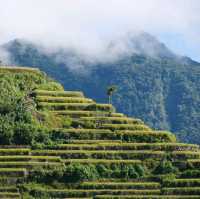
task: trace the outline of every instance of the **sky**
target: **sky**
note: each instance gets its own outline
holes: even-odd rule
[[[144,31],[153,35],[168,46],[174,52],[181,55],[186,55],[200,62],[200,0],[56,0],[0,0],[0,45],[16,38],[26,39],[41,43],[47,46],[56,47],[63,46],[65,47],[70,46],[81,49],[79,51],[87,51],[91,53],[95,53],[99,51],[106,42],[118,37],[123,34],[140,31]]]

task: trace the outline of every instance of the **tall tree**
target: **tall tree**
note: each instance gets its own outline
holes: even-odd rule
[[[113,94],[117,91],[117,86],[116,85],[112,85],[108,87],[107,90],[108,100],[109,104],[112,104],[112,98]]]

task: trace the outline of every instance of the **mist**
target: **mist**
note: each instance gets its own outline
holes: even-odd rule
[[[110,61],[124,54],[129,53],[129,46],[127,46],[126,35],[136,35],[141,32],[147,32],[157,37],[176,53],[186,55],[191,55],[198,59],[197,55],[200,49],[198,44],[200,40],[199,36],[200,32],[200,16],[199,12],[200,8],[200,2],[197,0],[139,0],[100,0],[81,0],[69,1],[61,0],[57,1],[53,0],[6,0],[8,1],[0,0],[1,5],[0,18],[0,45],[17,38],[26,40],[34,43],[46,53],[52,54],[60,49],[69,49],[78,54],[79,56],[91,61],[102,60]],[[180,37],[185,48],[175,46]],[[149,54],[155,54],[152,48],[146,48]],[[0,54],[6,59],[10,57],[4,52]],[[109,49],[111,43],[116,43],[113,47]],[[131,48],[132,51],[138,50]]]

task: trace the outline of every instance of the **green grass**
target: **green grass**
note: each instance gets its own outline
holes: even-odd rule
[[[171,133],[163,131],[135,131],[126,130],[122,131],[117,131],[116,133],[120,136],[121,136],[123,141],[132,142],[148,142],[150,143],[155,142],[174,142],[176,141],[176,137]]]
[[[178,195],[150,195],[126,195],[128,196],[123,195],[119,196],[121,195],[116,196],[112,195],[108,195],[109,194],[105,195],[99,195],[95,196],[95,199],[200,199],[200,196],[196,195],[197,196],[193,195],[194,196],[186,195],[182,196]]]
[[[74,141],[75,142],[73,145],[73,141],[69,143],[70,144],[61,144],[54,147],[51,147],[56,149],[73,150],[126,150],[149,150],[166,151],[170,151],[183,150],[181,151],[187,150],[191,150],[195,151],[198,150],[199,146],[198,145],[179,143],[124,143],[121,141],[112,142],[114,141],[112,140],[108,140],[107,142],[100,140],[81,140]],[[93,143],[92,145],[90,144]]]
[[[200,187],[200,178],[191,178],[193,179],[188,178],[186,179],[178,179],[168,180],[164,182],[164,186],[167,187]]]
[[[99,159],[66,159],[65,162],[67,164],[73,163],[88,164],[98,164],[113,165],[120,165],[118,164],[122,165],[131,164],[133,165],[136,164],[140,164],[143,162],[139,160],[115,160]]]
[[[83,117],[80,119],[87,122],[88,121],[100,122],[104,124],[104,123],[107,124],[145,124],[139,119],[124,117]]]
[[[27,171],[25,168],[0,168],[0,176],[2,177],[6,176],[7,177],[24,177],[26,175]]]
[[[200,197],[200,187],[177,187],[173,188],[163,188],[162,190],[163,194],[170,195],[199,195]]]
[[[0,155],[29,155],[30,151],[31,150],[27,148],[23,149],[15,148],[11,148],[13,149],[0,149]]]
[[[64,110],[60,111],[50,111],[53,113],[57,115],[70,116],[68,117],[77,118],[83,117],[98,116],[105,116],[112,115],[108,112],[104,111],[69,111]]]
[[[0,187],[0,193],[3,192],[18,192],[18,188],[17,190],[16,186],[4,186]]]
[[[124,117],[124,114],[122,113],[111,113],[111,115],[109,116],[114,117]]]
[[[60,163],[52,162],[26,162],[28,161],[22,162],[13,162],[9,161],[11,162],[0,162],[0,168],[14,168],[12,169],[20,168],[24,168],[31,169],[35,167],[39,167],[50,168],[64,166]]]
[[[8,72],[15,73],[23,73],[23,72],[40,74],[42,72],[37,68],[24,67],[8,66],[0,66],[0,73],[4,73]]]
[[[83,93],[79,91],[52,91],[40,90],[36,90],[35,93],[37,96],[47,96],[62,97],[84,97]]]
[[[120,140],[96,140],[98,139],[94,140],[84,140],[78,139],[80,140],[68,140],[66,141],[70,144],[76,144],[80,145],[81,148],[81,144],[86,144],[87,146],[91,146],[92,143],[92,145],[99,144],[105,144],[116,143],[118,144],[123,142]],[[61,145],[56,145],[55,148],[58,148],[59,150],[60,146]],[[67,145],[69,144],[65,144],[63,145]],[[54,147],[54,146],[52,147],[53,149]],[[61,147],[62,149],[62,146]]]
[[[25,156],[23,155],[19,156],[13,155],[15,156],[0,156],[0,162],[6,161],[4,162],[12,161],[10,162],[23,161],[21,162],[26,161],[31,161],[46,162],[61,162],[61,158],[60,157],[50,156]]]
[[[94,139],[101,140],[121,140],[125,142],[141,142],[147,143],[147,142],[151,143],[156,142],[174,142],[175,136],[167,132],[158,132],[158,133],[154,131],[129,131],[131,130],[117,131],[113,132],[107,129],[55,129],[52,133],[58,136],[58,135],[64,139],[73,139],[71,140],[77,139],[84,140],[82,139],[90,140]]]
[[[191,159],[200,158],[200,151],[194,152],[196,151],[174,151],[173,153],[172,151],[172,156],[177,159],[180,160],[187,159]]]
[[[67,110],[72,111],[100,111],[113,112],[114,110],[112,106],[113,105],[108,104],[104,104],[88,103],[54,103],[42,102],[38,102],[38,107],[42,109],[45,109],[59,111]]]
[[[38,193],[46,193],[51,197],[88,197],[97,195],[102,194],[122,195],[137,194],[149,195],[156,194],[160,194],[160,190],[159,189],[151,190],[146,189],[142,190],[132,189],[134,190],[128,189],[121,189],[123,190],[118,189],[114,190],[110,189],[94,190],[96,189],[89,190],[91,189],[86,190],[82,189],[77,190],[77,189],[60,190],[54,189],[47,189],[49,190],[42,188],[33,188],[29,190],[34,190],[35,194],[38,190]]]
[[[47,156],[51,156],[55,155],[56,156],[60,156],[65,159],[110,159],[121,159],[125,160],[132,159],[130,160],[137,159],[135,160],[139,159],[142,160],[152,158],[157,159],[161,159],[166,154],[162,151],[148,151],[150,150],[143,151],[145,150],[137,151],[138,150],[132,151],[123,151],[117,150],[113,151],[101,150],[94,151],[80,150],[35,150],[37,151],[33,151],[32,154],[37,155]]]
[[[103,129],[109,129],[113,131],[118,130],[125,130],[140,131],[138,130],[146,131],[150,131],[151,129],[145,125],[141,124],[102,124],[102,126],[99,126]]]
[[[13,193],[7,192],[4,192],[0,193],[0,198],[7,199],[12,199],[10,198],[15,199],[20,199],[21,198],[19,193]]]
[[[82,97],[59,97],[43,96],[36,96],[36,100],[39,102],[57,103],[93,103],[95,102],[91,99]]]
[[[155,182],[82,182],[79,187],[83,189],[158,189],[160,188],[160,184]]]

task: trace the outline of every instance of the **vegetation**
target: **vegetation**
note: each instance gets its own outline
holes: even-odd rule
[[[170,130],[178,135],[179,140],[189,143],[195,143],[200,144],[200,135],[199,131],[200,125],[200,89],[200,80],[199,76],[200,70],[200,64],[186,57],[181,57],[177,56],[171,52],[162,44],[157,41],[147,34],[144,38],[145,41],[149,42],[152,47],[160,46],[154,51],[158,51],[158,56],[154,57],[148,55],[139,49],[138,54],[134,54],[135,51],[124,57],[123,56],[116,60],[111,62],[89,63],[82,61],[80,62],[88,69],[93,69],[84,75],[76,71],[71,71],[71,63],[66,62],[71,59],[71,55],[73,54],[73,59],[81,60],[79,53],[76,58],[76,52],[61,55],[66,59],[65,63],[58,63],[57,56],[60,57],[60,51],[53,56],[49,56],[37,49],[35,45],[31,43],[18,40],[11,42],[7,49],[10,53],[12,62],[19,65],[38,66],[49,75],[53,77],[63,84],[66,89],[81,90],[87,95],[98,101],[103,103],[107,102],[107,96],[106,91],[108,85],[118,85],[118,90],[114,97],[113,102],[118,111],[141,119],[151,127],[157,129]],[[141,43],[137,41],[133,46],[137,46]]]
[[[108,99],[109,104],[112,104],[112,98],[113,94],[117,91],[117,86],[113,85],[111,87],[110,85],[107,89],[107,93],[109,100]]]
[[[0,111],[0,198],[48,199],[53,198],[148,198],[199,198],[200,192],[200,174],[199,170],[200,164],[200,153],[198,145],[181,143],[177,142],[175,135],[167,131],[156,131],[149,127],[141,120],[128,117],[115,111],[111,104],[99,104],[92,100],[84,97],[83,93],[79,91],[64,91],[61,85],[55,82],[37,69],[22,68],[18,67],[10,68],[0,67]]]

